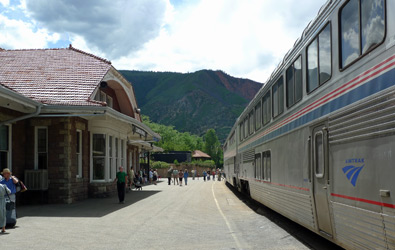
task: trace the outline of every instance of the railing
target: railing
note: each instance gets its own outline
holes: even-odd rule
[[[29,190],[37,190],[41,191],[44,190],[48,190],[48,171],[46,170],[25,170],[25,184]]]

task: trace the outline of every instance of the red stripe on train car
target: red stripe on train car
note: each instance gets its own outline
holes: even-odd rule
[[[386,207],[393,208],[395,208],[395,204],[392,204],[380,202],[365,199],[354,197],[348,196],[339,194],[331,193],[331,196],[338,197],[346,199],[358,201],[370,204]]]

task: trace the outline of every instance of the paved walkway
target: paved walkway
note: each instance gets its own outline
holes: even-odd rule
[[[104,199],[91,199],[71,205],[51,205],[18,207],[18,213],[19,217],[16,228],[8,230],[8,234],[0,235],[0,249],[110,249],[262,249],[310,249],[311,247],[292,236],[292,230],[299,231],[300,227],[294,225],[288,226],[289,222],[283,222],[274,215],[275,219],[258,214],[243,202],[226,186],[225,182],[196,180],[189,179],[188,186],[181,187],[172,185],[168,186],[163,178],[157,186],[152,185],[143,187],[143,191],[133,191],[126,194],[126,204],[118,204],[116,197]],[[320,237],[310,234],[311,241],[320,241]],[[329,243],[325,241],[317,248],[321,249]],[[303,239],[304,242],[310,241]]]

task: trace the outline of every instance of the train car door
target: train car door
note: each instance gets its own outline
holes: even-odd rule
[[[312,160],[313,164],[312,165],[313,191],[315,203],[316,214],[318,227],[320,231],[330,236],[332,235],[332,229],[329,208],[328,198],[329,186],[328,147],[327,130],[325,126],[321,125],[313,129],[312,138],[313,138],[312,153],[313,158]]]

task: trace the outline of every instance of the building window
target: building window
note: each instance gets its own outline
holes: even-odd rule
[[[47,169],[48,167],[48,131],[46,127],[36,127],[35,130],[35,169]]]
[[[96,180],[104,180],[105,178],[105,171],[106,149],[106,135],[104,134],[93,134],[92,139],[92,156],[93,170],[92,172],[93,178],[91,179]]]
[[[372,50],[384,40],[385,32],[385,8],[384,10],[385,0],[351,0],[340,10],[340,26],[341,48],[341,67],[343,68],[355,61],[361,56]]]
[[[111,180],[115,177],[113,175],[114,169],[114,155],[113,140],[113,136],[109,136],[109,176]]]
[[[273,118],[276,117],[281,114],[284,110],[284,96],[283,77],[279,77],[281,78],[277,80],[277,82],[273,85],[272,89],[273,93]]]
[[[125,164],[125,153],[124,148],[125,150],[124,140],[120,140],[121,144],[121,166],[123,166],[125,170],[126,172],[127,170],[127,166]]]
[[[255,107],[255,130],[259,130],[260,128],[262,123],[261,118],[262,115],[261,110],[261,102],[259,102]]]
[[[269,151],[267,151],[262,153],[262,159],[263,171],[261,172],[262,176],[261,178],[266,181],[271,181],[271,152]]]
[[[6,125],[1,125],[0,128],[0,172],[5,168],[10,168],[10,155],[11,131],[10,126]]]
[[[76,133],[76,151],[77,169],[77,176],[78,178],[82,178],[82,132],[81,130],[77,130]]]
[[[331,26],[329,22],[325,27],[307,48],[307,92],[310,93],[331,78],[332,71],[331,40]]]
[[[119,139],[117,138],[115,138],[115,166],[116,170],[118,169],[120,165],[119,164]]]
[[[112,97],[108,95],[104,92],[100,90],[98,90],[96,94],[94,99],[97,101],[106,102],[108,107],[114,108],[113,107],[113,99]]]
[[[287,103],[287,107],[290,107],[302,99],[302,93],[303,95],[302,88],[303,90],[302,75],[302,69],[301,56],[299,56],[297,60],[287,69],[286,74],[286,87]]]
[[[263,120],[263,125],[265,125],[269,123],[271,119],[271,96],[270,91],[266,93],[263,98],[263,117],[262,122]]]
[[[107,106],[113,108],[113,98],[112,97],[107,95],[106,102],[107,102]]]

